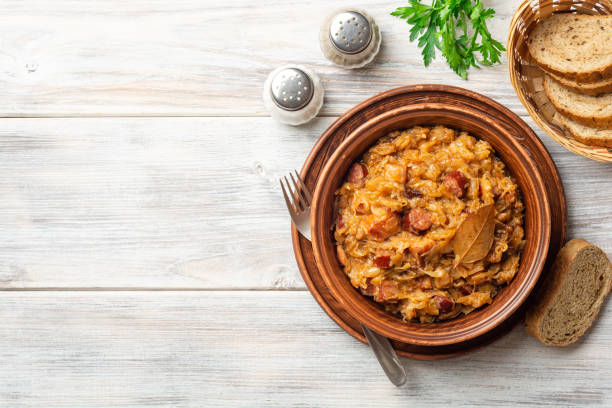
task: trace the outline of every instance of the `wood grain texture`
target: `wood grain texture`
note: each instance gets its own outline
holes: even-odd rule
[[[6,288],[91,287],[124,288],[304,288],[291,248],[289,223],[277,179],[291,169],[300,168],[314,141],[333,120],[324,117],[298,129],[277,124],[268,118],[58,118],[54,119],[5,119],[0,122],[0,229],[0,286]],[[569,215],[568,237],[582,237],[596,244],[612,256],[612,207],[608,204],[612,198],[612,165],[576,157],[538,131],[558,166],[565,185]]]
[[[466,87],[491,97],[523,116],[527,114],[510,86],[506,65],[471,71],[469,83],[458,78],[440,59],[425,70],[416,45],[408,43],[408,25],[388,15],[397,5],[381,0],[353,4],[367,9],[382,27],[383,47],[373,67],[348,72],[324,60],[317,42],[320,21],[335,7],[331,2],[261,1],[108,1],[104,2],[4,0],[0,21],[0,117],[42,117],[0,120],[0,285],[0,297],[0,407],[227,407],[348,406],[352,407],[427,406],[610,406],[610,306],[606,307],[591,333],[578,344],[563,350],[546,348],[527,336],[521,327],[489,347],[460,358],[431,362],[405,361],[412,382],[401,390],[389,385],[368,348],[345,333],[325,315],[305,289],[291,250],[289,220],[281,200],[277,177],[302,164],[314,142],[335,117],[372,94],[413,83],[444,83]],[[539,132],[557,163],[566,186],[570,236],[584,237],[612,254],[611,166],[576,157]],[[320,73],[326,89],[326,103],[319,119],[298,129],[279,125],[266,116],[261,99],[262,82],[272,69],[287,61],[304,63]],[[521,1],[490,0],[485,3],[499,12],[490,28],[496,38],[505,40],[513,10]],[[177,118],[135,118],[130,116],[204,116]],[[148,289],[192,289],[197,291],[159,292]],[[52,288],[60,291],[23,291]]]
[[[491,97],[520,113],[525,113],[510,84],[505,64],[480,70],[471,70],[469,82],[464,81],[451,71],[440,57],[425,70],[418,48],[409,42],[409,25],[390,14],[401,3],[378,0],[351,4],[368,10],[381,28],[383,40],[381,52],[371,68],[350,70],[335,67],[324,58],[318,43],[319,29],[326,15],[339,6],[325,0],[302,2],[275,0],[258,1],[238,0],[230,2],[187,0],[174,1],[116,0],[97,2],[22,0],[5,0],[0,18],[0,88],[3,96],[0,100],[0,116],[195,116],[266,116],[261,97],[263,83],[269,72],[285,62],[298,62],[312,68],[320,74],[326,90],[326,102],[321,115],[336,116],[367,97],[397,86],[419,83],[438,83],[463,86]],[[494,22],[490,26],[493,36],[504,43],[514,9],[521,3],[517,0],[489,0],[486,5],[498,10]]]
[[[5,292],[0,299],[0,358],[3,364],[0,374],[0,406],[13,408],[38,406],[71,407],[131,407],[154,406],[191,407],[304,407],[319,406],[362,407],[417,406],[421,407],[592,406],[608,407],[612,401],[610,389],[612,356],[603,352],[612,341],[612,319],[609,303],[592,331],[576,344],[564,349],[545,347],[527,335],[522,326],[489,347],[459,358],[426,362],[403,360],[409,377],[407,386],[397,389],[389,383],[368,348],[348,335],[327,318],[306,292],[257,292]]]
[[[316,137],[331,120],[325,118],[297,131],[268,119],[184,118],[153,119],[143,118],[98,119],[5,119],[0,124],[0,180],[0,255],[0,287],[55,287],[232,288],[272,288],[303,287],[291,249],[290,223],[278,182],[279,177],[302,162]]]

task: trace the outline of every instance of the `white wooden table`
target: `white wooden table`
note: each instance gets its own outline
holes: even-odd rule
[[[353,339],[328,318],[306,290],[293,257],[288,218],[279,192],[278,177],[301,164],[318,136],[340,114],[363,99],[390,88],[413,83],[441,83],[462,86],[494,98],[521,116],[535,129],[552,154],[564,179],[569,211],[569,236],[588,238],[612,256],[612,165],[590,161],[567,152],[536,128],[512,90],[505,64],[470,73],[469,81],[460,80],[440,59],[425,69],[416,46],[408,42],[408,25],[388,14],[406,1],[373,1],[353,3],[368,10],[382,27],[383,48],[373,67],[354,71],[335,68],[323,58],[316,39],[321,21],[336,6],[328,1],[246,0],[226,1],[109,0],[104,2],[20,0],[3,0],[0,16],[0,332],[0,407],[233,407],[344,406],[351,407],[434,406],[612,406],[612,306],[608,303],[592,330],[580,342],[565,349],[547,348],[528,336],[522,326],[489,347],[458,358],[430,362],[403,360],[410,378],[407,387],[397,389],[387,381],[368,347]],[[265,77],[274,67],[289,61],[309,65],[322,76],[327,100],[319,118],[298,129],[277,124],[264,111],[260,94]],[[499,12],[490,28],[496,38],[504,40],[516,1],[484,1]]]

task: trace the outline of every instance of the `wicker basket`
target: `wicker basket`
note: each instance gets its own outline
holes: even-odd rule
[[[554,13],[612,14],[612,1],[608,0],[592,1],[540,0],[528,0],[521,4],[515,13],[510,25],[507,49],[508,67],[512,84],[520,100],[536,123],[554,140],[572,152],[594,160],[612,162],[612,148],[585,145],[567,134],[555,118],[557,112],[548,99],[543,89],[543,73],[532,59],[528,51],[527,42],[530,33],[540,21]]]

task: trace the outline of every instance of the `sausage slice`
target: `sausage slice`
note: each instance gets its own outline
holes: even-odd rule
[[[425,231],[431,227],[432,223],[430,212],[420,207],[416,207],[412,208],[408,214],[409,227],[413,230],[420,232]],[[404,220],[404,226],[406,223]]]
[[[452,310],[455,304],[453,300],[443,296],[435,296],[435,298],[434,299],[437,305],[439,310],[444,313],[448,312]]]
[[[443,183],[451,193],[455,195],[456,197],[461,198],[465,195],[469,182],[469,180],[464,174],[457,170],[454,170],[447,174],[443,179]]]
[[[374,240],[384,241],[384,240],[400,231],[401,227],[401,218],[397,213],[389,211],[385,217],[374,222],[369,229],[368,233]]]
[[[390,256],[382,255],[383,256],[378,256],[373,259],[373,262],[377,267],[382,268],[389,268],[390,266]]]
[[[347,181],[351,183],[357,184],[359,185],[363,183],[368,174],[367,168],[361,163],[354,163],[349,170],[347,177]]]

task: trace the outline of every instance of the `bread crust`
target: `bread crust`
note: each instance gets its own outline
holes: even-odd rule
[[[612,116],[602,116],[598,117],[588,116],[581,116],[569,110],[557,102],[557,99],[551,92],[549,85],[549,81],[555,81],[547,75],[544,80],[544,90],[548,98],[557,111],[576,122],[585,126],[602,129],[612,129]]]
[[[563,128],[573,137],[577,140],[587,145],[596,146],[612,147],[612,137],[605,136],[595,137],[588,135],[582,134],[578,132],[574,131],[568,122],[570,119],[566,118],[561,114],[557,112],[555,115],[556,120],[560,122]],[[593,130],[598,131],[602,131],[594,127]],[[612,133],[612,131],[606,130],[602,130],[606,132]]]
[[[592,83],[610,79],[612,78],[612,65],[596,70],[588,72],[564,71],[558,70],[532,55],[532,56],[539,66],[543,68],[544,70],[565,78],[580,83]]]
[[[579,83],[552,72],[545,72],[555,80],[565,86],[585,95],[596,96],[606,93],[612,93],[612,77],[606,80],[600,81],[593,83]],[[543,67],[542,69],[546,71]]]
[[[574,132],[571,129],[564,126],[565,129],[578,141],[586,145],[592,146],[605,147],[612,147],[612,139],[608,139],[594,138],[587,136],[581,135]]]
[[[553,101],[553,104],[557,110],[567,117],[585,126],[602,129],[612,129],[612,118],[596,118],[589,116],[587,117],[578,115],[560,106],[555,105]]]
[[[547,71],[564,78],[580,83],[592,83],[601,81],[612,78],[612,62],[610,65],[599,67],[590,71],[580,71],[562,68],[556,68],[552,66],[553,62],[547,62],[545,55],[541,55],[539,52],[535,52],[533,38],[528,42],[528,46],[531,57],[536,61],[538,65]],[[612,16],[603,15],[597,16],[586,16],[582,14],[556,14],[549,18],[558,19],[553,22],[559,25],[565,25],[571,23],[561,20],[573,17],[582,19],[594,17],[607,20],[612,19]],[[532,34],[534,38],[540,34],[542,30],[546,30],[547,24],[554,24],[546,19],[536,29]],[[568,31],[574,28],[570,27]]]
[[[588,247],[593,247],[601,250],[583,239],[572,239],[560,250],[548,275],[536,294],[534,301],[527,311],[525,323],[527,332],[534,337],[546,345],[557,346],[566,346],[570,344],[585,333],[587,329],[591,326],[593,321],[591,321],[579,330],[574,337],[570,338],[567,343],[552,343],[542,336],[540,331],[543,319],[554,303],[568,274],[570,267],[581,250]],[[602,301],[597,307],[593,320],[595,319],[601,307]],[[612,285],[611,283],[605,292],[604,297],[608,294]],[[607,256],[603,252],[603,256]]]

